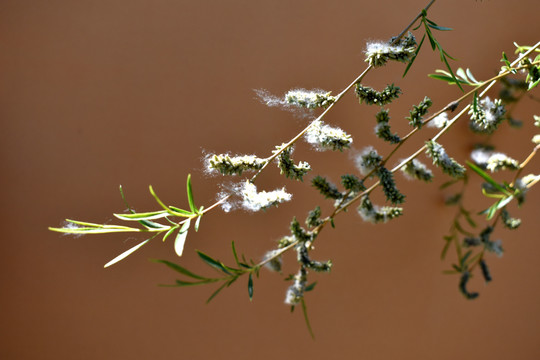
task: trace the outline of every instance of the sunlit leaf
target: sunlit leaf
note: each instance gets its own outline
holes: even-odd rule
[[[187,219],[182,226],[179,231],[175,239],[174,247],[175,251],[178,256],[182,256],[183,251],[189,228],[191,219]]]
[[[188,200],[191,212],[194,213],[198,212],[194,202],[193,195],[192,187],[191,182],[191,174],[189,174],[187,178],[187,192]]]
[[[178,229],[178,226],[174,227],[173,227],[169,230],[167,232],[163,237],[162,241],[165,242],[168,237],[176,230]]]
[[[195,223],[194,228],[197,233],[198,231],[202,217],[202,214],[198,216]]]
[[[181,214],[181,216],[186,217],[193,217],[195,214],[186,210],[184,210],[174,206],[169,206],[170,209],[177,213]]]
[[[106,268],[122,260],[140,248],[152,239],[150,238],[131,248],[113,259],[103,266]]]
[[[49,227],[49,230],[63,233],[72,234],[76,234],[80,235],[89,234],[113,233],[118,232],[141,232],[141,229],[117,225],[108,225],[92,223],[66,219],[66,221],[73,225],[70,225],[60,228]]]
[[[469,79],[473,81],[472,82],[476,84],[479,84],[482,83],[477,80],[476,79],[473,75],[469,68],[467,68],[466,71],[466,73]]]
[[[149,189],[149,190],[151,194],[159,205],[170,214],[174,216],[183,217],[190,217],[194,214],[187,212],[187,211],[172,207],[169,207],[162,202],[162,201],[157,195],[154,190],[152,186],[150,184]],[[177,211],[177,210],[181,210],[182,211]]]
[[[169,212],[165,210],[149,212],[142,213],[120,214],[112,214],[116,217],[122,220],[129,221],[149,220],[153,220],[163,218],[169,216],[170,216]]]

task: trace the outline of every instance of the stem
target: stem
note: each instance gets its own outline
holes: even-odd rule
[[[529,163],[536,154],[538,150],[539,148],[540,150],[540,145],[537,145],[524,161],[519,165],[519,169],[516,174],[512,182],[512,186],[516,182],[526,165]],[[536,181],[533,182],[536,183]]]

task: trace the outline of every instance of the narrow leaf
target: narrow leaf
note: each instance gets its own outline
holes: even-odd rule
[[[471,218],[470,213],[463,208],[460,209],[460,210],[471,227],[475,228],[477,226],[473,219]]]
[[[306,325],[310,334],[313,339],[315,339],[315,336],[310,323],[307,311],[307,307],[306,306],[305,301],[302,297],[301,302],[301,304],[304,317]]]
[[[459,67],[456,71],[456,75],[462,79],[467,83],[469,83],[469,81],[466,74],[464,69],[460,68]]]
[[[252,273],[250,273],[248,279],[248,290],[249,300],[252,301],[253,297],[253,284]]]
[[[174,231],[178,229],[178,226],[174,227],[173,227],[169,230],[167,232],[163,237],[162,241],[165,242],[165,241]]]
[[[304,292],[308,292],[313,290],[315,287],[317,283],[318,282],[314,282],[309,285],[305,287]]]
[[[204,285],[212,282],[214,281],[199,281],[193,282],[181,280],[176,280],[174,285],[166,285],[164,286],[175,287],[191,286]]]
[[[149,190],[151,194],[159,205],[170,214],[174,216],[183,217],[191,217],[193,214],[183,210],[181,211],[176,211],[172,208],[165,205],[157,195],[154,190],[152,186],[150,184],[149,189]]]
[[[434,29],[441,31],[450,31],[454,30],[451,28],[435,25],[430,23],[429,25],[428,23],[428,26]]]
[[[233,275],[227,270],[227,267],[217,260],[216,260],[205,254],[200,251],[196,250],[200,258],[209,265],[215,268],[216,269],[221,271],[229,275]]]
[[[240,263],[239,259],[237,255],[237,251],[236,250],[234,241],[232,241],[231,245],[233,254],[235,261],[239,266],[240,264]]]
[[[444,237],[444,238],[446,242],[441,253],[441,260],[444,260],[447,252],[451,243],[453,239],[453,237]]]
[[[456,78],[446,58],[447,56],[451,58],[448,54],[447,55],[441,47],[441,52],[445,55],[441,55],[443,61],[446,65],[452,77],[455,81],[458,86],[463,93],[464,91],[460,83]]]
[[[195,223],[194,228],[197,233],[198,231],[202,217],[202,214],[198,216]]]
[[[207,304],[224,289],[224,288],[229,286],[229,283],[225,282],[227,283],[222,284],[217,290],[213,292],[209,298],[208,298],[206,302]]]
[[[194,202],[193,195],[192,187],[191,182],[191,176],[192,175],[188,174],[187,181],[187,190],[188,200],[191,212],[194,213],[198,212]]]
[[[476,79],[473,75],[469,68],[467,68],[466,71],[466,73],[469,79],[476,84],[480,84],[481,83],[477,80]]]
[[[163,218],[169,216],[170,216],[169,212],[165,210],[149,212],[142,213],[120,214],[112,214],[116,217],[122,220],[128,221],[151,220]]]
[[[529,83],[529,85],[527,91],[529,91],[536,87],[540,82],[540,79],[534,82]]]
[[[487,182],[493,186],[498,190],[503,193],[509,196],[511,195],[510,193],[497,182],[488,174],[480,168],[474,164],[468,161],[467,160],[467,165],[476,173],[480,176]]]
[[[443,270],[442,273],[446,275],[452,275],[459,274],[460,272],[453,270]]]
[[[106,264],[105,263],[104,268],[106,268],[122,260],[137,250],[151,240],[151,238],[150,238],[131,248],[113,259]]]
[[[432,49],[433,50],[434,50],[438,47],[437,46],[436,42],[426,22],[424,22],[425,27],[425,31],[427,35],[431,45]]]
[[[403,74],[402,77],[405,77],[415,60],[418,55],[423,43],[425,39],[425,34],[424,34],[415,52],[415,53],[407,65]]]
[[[193,217],[195,214],[186,210],[184,210],[174,206],[169,206],[170,209],[177,213],[182,214],[179,216],[188,217]]]
[[[178,256],[182,256],[183,251],[189,228],[191,219],[187,219],[182,226],[179,231],[175,239],[174,247],[175,251]]]
[[[470,250],[466,252],[460,260],[460,265],[463,270],[466,263],[467,260],[472,253],[472,250]]]
[[[480,253],[478,253],[473,257],[468,259],[465,263],[466,267],[467,266],[473,263],[479,259],[482,255],[481,251]]]
[[[209,280],[209,279],[199,275],[195,274],[181,266],[175,263],[166,260],[156,259],[154,259],[150,260],[156,263],[161,263],[172,269],[177,272],[186,276],[196,279],[205,280]]]

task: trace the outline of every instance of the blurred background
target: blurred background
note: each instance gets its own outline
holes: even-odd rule
[[[363,222],[354,210],[337,217],[335,230],[327,229],[319,236],[313,258],[334,261],[331,274],[311,274],[310,280],[319,282],[306,298],[316,341],[311,339],[298,308],[292,315],[283,301],[288,284],[283,277],[297,271],[294,256],[286,256],[284,276],[264,270],[255,282],[253,302],[248,301],[246,279],[241,279],[207,305],[205,301],[215,288],[163,288],[156,285],[173,283],[177,275],[149,258],[168,259],[207,276],[215,274],[201,263],[194,250],[199,249],[231,265],[230,242],[235,240],[238,251],[257,261],[287,232],[293,215],[301,219],[318,204],[328,213],[329,205],[306,183],[292,183],[271,166],[259,179],[260,190],[286,186],[295,201],[261,213],[214,211],[203,218],[199,232],[189,234],[183,258],[175,256],[172,239],[163,244],[158,239],[109,269],[103,264],[146,238],[127,234],[73,237],[47,231],[48,226],[62,226],[65,218],[112,224],[120,222],[111,215],[126,210],[117,189],[122,184],[129,202],[140,212],[159,209],[147,190],[150,183],[165,202],[186,208],[185,179],[191,172],[196,202],[209,207],[227,178],[205,175],[201,160],[207,152],[263,155],[299,132],[309,121],[277,108],[267,108],[254,95],[257,88],[280,96],[291,88],[322,88],[337,94],[365,68],[363,52],[367,40],[386,40],[400,32],[428,1],[356,1],[280,0],[273,1],[3,0],[0,5],[1,222],[1,359],[208,359],[213,357],[243,359],[307,358],[424,359],[540,359],[540,314],[538,192],[532,191],[523,209],[510,208],[524,222],[516,233],[498,228],[492,238],[502,238],[506,254],[500,259],[492,255],[487,258],[494,280],[486,287],[478,275],[468,287],[481,293],[476,301],[467,301],[458,291],[458,277],[441,274],[454,260],[454,251],[442,262],[439,255],[456,209],[442,205],[451,190],[441,193],[437,187],[448,179],[435,169],[436,181],[428,185],[396,177],[399,189],[406,194],[405,216],[380,227]],[[498,72],[502,50],[513,55],[513,42],[532,45],[539,40],[538,1],[461,0],[435,2],[428,17],[455,31],[435,34],[446,50],[457,59],[451,66],[469,68],[478,79],[486,79]],[[393,82],[405,92],[390,108],[394,130],[406,133],[408,111],[428,94],[437,110],[459,96],[459,90],[425,76],[443,65],[427,43],[408,76],[402,80],[403,64],[393,64],[368,74],[363,83],[379,89]],[[338,183],[340,174],[356,172],[350,154],[372,144],[382,153],[390,149],[373,135],[375,108],[359,104],[352,92],[325,119],[354,136],[353,150],[341,153],[320,153],[299,142],[293,159],[307,161],[314,167],[308,178],[320,174]],[[511,156],[521,160],[531,151],[532,113],[540,114],[539,103],[525,97],[513,116],[526,122],[522,131],[506,125],[490,140]],[[471,135],[464,121],[440,140],[462,164],[479,137]],[[403,148],[402,159],[435,133],[427,130]],[[491,201],[475,195],[466,204],[473,212],[485,209]],[[472,191],[478,193],[479,180],[473,180]],[[538,160],[530,164],[537,172]]]

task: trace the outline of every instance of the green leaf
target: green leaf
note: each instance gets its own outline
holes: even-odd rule
[[[466,262],[469,257],[472,253],[472,250],[470,250],[466,252],[460,260],[461,269],[464,269],[465,267]]]
[[[480,253],[477,253],[474,257],[470,258],[466,261],[464,265],[468,266],[478,260],[482,255],[481,251]]]
[[[453,275],[461,273],[459,272],[461,271],[451,270],[445,270],[441,272],[446,275]]]
[[[233,254],[235,261],[239,266],[240,264],[240,263],[239,259],[237,255],[237,251],[236,250],[234,241],[232,241],[231,245]]]
[[[464,229],[463,228],[459,222],[459,220],[457,219],[455,219],[453,225],[456,230],[460,233],[467,236],[473,236],[475,235],[470,232],[469,232]]]
[[[487,209],[481,212],[480,214],[487,214],[487,220],[491,220],[494,216],[498,210],[504,207],[515,197],[511,196],[508,196],[510,197],[503,198],[498,201],[497,202]]]
[[[227,282],[223,284],[222,284],[218,289],[211,294],[211,295],[206,301],[207,304],[224,289],[224,288],[229,286],[231,282]]]
[[[508,58],[504,51],[502,53],[502,57],[501,61],[505,63],[505,65],[509,68],[511,67],[511,63]]]
[[[151,220],[152,220],[166,217],[170,215],[168,211],[164,210],[160,210],[162,211],[147,212],[143,213],[136,213],[134,212],[130,214],[112,214],[116,217],[122,220],[127,221]]]
[[[452,28],[444,27],[436,25],[429,24],[428,26],[434,29],[441,31],[449,31],[453,30]]]
[[[212,267],[225,273],[228,275],[232,275],[230,271],[231,269],[227,267],[223,264],[217,260],[214,259],[209,256],[198,250],[197,249],[197,253],[202,260]]]
[[[443,70],[437,69],[438,70],[434,70],[439,74],[429,74],[428,77],[438,80],[444,81],[448,83],[450,85],[456,84],[456,82],[459,86],[459,83],[470,85],[470,83],[452,76],[453,75],[448,72]]]
[[[415,53],[407,65],[403,74],[402,77],[405,77],[415,60],[418,55],[421,48],[425,39],[425,34],[424,34],[415,52]]]
[[[174,227],[173,227],[169,230],[167,232],[164,236],[162,240],[164,243],[165,241],[174,231],[178,229],[178,226]]]
[[[441,31],[452,31],[453,29],[451,28],[440,26],[435,23],[432,21],[426,18],[427,23],[429,23],[426,25],[432,28]]]
[[[131,214],[113,214],[116,218],[126,221],[136,221],[144,226],[149,229],[165,229],[170,227],[148,220],[154,219],[165,218],[171,215],[167,211],[163,210],[161,211],[141,213],[137,213],[130,209]]]
[[[509,196],[511,195],[510,193],[497,182],[488,174],[480,168],[474,164],[468,161],[466,163],[470,168],[487,182],[493,186],[498,190],[503,193]]]
[[[106,268],[122,260],[140,248],[152,239],[153,237],[144,241],[124,252],[110,261],[106,264],[105,263],[104,268]]]
[[[314,282],[309,285],[305,287],[304,292],[308,292],[313,290],[315,287],[317,283],[318,282]]]
[[[159,263],[163,264],[177,272],[181,274],[195,279],[204,280],[211,280],[207,278],[193,273],[181,266],[175,263],[165,260],[155,259],[150,260],[155,263]]]
[[[315,336],[310,323],[307,311],[307,309],[304,298],[301,299],[301,304],[304,317],[306,325],[310,334],[313,339],[315,339]]]
[[[148,229],[158,229],[162,227],[162,225],[151,221],[145,220],[139,220],[138,222],[142,225]],[[127,201],[127,200],[124,194],[122,185],[119,185],[119,189],[121,196],[122,199],[126,207],[132,214],[136,213],[131,207]]]
[[[461,213],[462,213],[467,221],[471,227],[475,228],[477,225],[474,221],[470,215],[470,212],[466,211],[464,208],[460,208]]]
[[[424,22],[424,26],[426,34],[427,35],[431,45],[432,49],[433,50],[435,50],[437,48],[437,44],[436,41],[433,36],[430,29],[429,28],[426,22]]]
[[[464,90],[461,85],[459,81],[456,78],[446,58],[447,56],[451,58],[441,47],[441,56],[443,61],[446,65],[452,77],[462,92],[464,92]]]
[[[146,220],[140,220],[139,223],[145,227],[150,230],[155,229],[165,229],[170,227],[168,226],[162,225],[162,224]]]
[[[178,213],[183,215],[180,216],[187,217],[193,217],[195,214],[186,210],[184,210],[174,206],[169,206],[169,210],[170,209]]]
[[[252,273],[250,273],[248,279],[248,290],[249,300],[252,301],[253,297],[253,284]]]
[[[118,232],[141,232],[141,229],[128,227],[117,225],[105,225],[66,219],[67,222],[78,226],[68,226],[61,228],[57,228],[49,227],[49,230],[63,233],[72,234],[81,234],[79,235],[90,234],[113,233]]]
[[[454,237],[452,236],[445,236],[444,239],[446,242],[441,253],[441,260],[444,260],[447,252],[452,241]]]
[[[199,281],[193,282],[181,280],[176,280],[174,285],[162,285],[160,286],[169,287],[180,287],[191,286],[204,285],[215,281]]]
[[[194,202],[193,195],[192,187],[191,182],[191,174],[188,174],[187,181],[187,190],[188,200],[191,212],[193,213],[197,213],[198,210],[197,209]]]
[[[191,220],[192,219],[187,219],[182,226],[179,231],[175,239],[174,247],[175,251],[178,256],[182,256],[183,251],[189,228]]]
[[[534,82],[529,83],[529,85],[527,91],[529,91],[536,87],[540,82],[540,79]]]
[[[171,207],[166,206],[157,195],[154,190],[152,186],[150,184],[149,189],[149,190],[151,194],[159,205],[170,214],[174,216],[183,217],[192,217],[194,214],[188,212],[177,208]],[[179,210],[181,211],[176,211]]]

